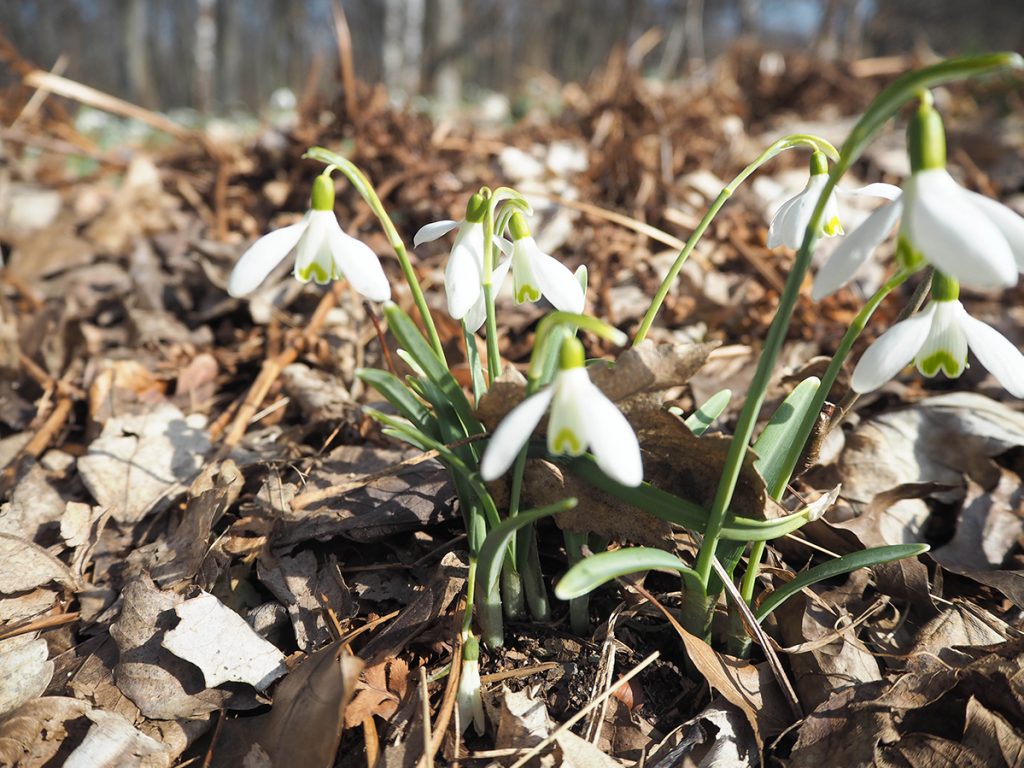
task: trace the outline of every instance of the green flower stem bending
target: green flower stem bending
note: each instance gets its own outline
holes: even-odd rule
[[[741,184],[760,167],[784,151],[801,146],[822,152],[834,160],[838,160],[838,154],[835,148],[825,140],[815,136],[804,134],[795,134],[781,138],[768,147],[763,153],[739,173],[727,186],[723,188],[687,241],[660,285],[633,341],[633,347],[644,340],[671,287],[683,265],[718,212]]]
[[[750,605],[753,598],[753,594],[759,572],[761,560],[766,546],[766,541],[754,541],[751,545],[747,568],[742,579],[740,589],[740,593],[745,603]]]
[[[303,158],[313,159],[334,167],[342,173],[359,193],[379,220],[398,259],[418,310],[421,316],[432,346],[435,352],[441,360],[445,361],[443,347],[421,288],[418,282],[404,243],[402,239],[380,200],[372,184],[357,166],[342,156],[323,147],[312,147],[304,154]]]
[[[697,559],[696,570],[702,582],[706,585],[710,577],[715,550],[740,473],[741,466],[762,406],[770,376],[785,338],[802,284],[810,265],[811,256],[826,204],[838,181],[860,155],[874,134],[909,100],[916,97],[920,91],[948,82],[1007,68],[1024,69],[1024,58],[1014,52],[949,60],[900,77],[878,96],[851,131],[819,197],[786,283],[776,315],[771,325],[743,408],[741,412],[707,523],[705,538]]]

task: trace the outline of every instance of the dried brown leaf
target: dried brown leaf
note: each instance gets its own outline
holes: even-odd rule
[[[0,595],[12,595],[28,591],[47,584],[57,583],[70,588],[75,588],[75,579],[65,564],[46,550],[31,542],[13,535],[0,533],[0,562],[4,563],[0,571]]]
[[[29,634],[0,641],[0,718],[15,710],[30,700],[41,696],[52,678],[54,671],[54,663],[48,659],[49,653],[47,644],[44,639]]]

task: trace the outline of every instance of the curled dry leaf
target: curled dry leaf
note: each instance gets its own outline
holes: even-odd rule
[[[695,765],[718,768],[752,768],[759,765],[759,749],[750,726],[739,709],[717,696],[696,716],[674,730],[649,752],[646,762],[647,768],[674,768],[681,765]]]
[[[73,722],[84,717],[91,708],[89,704],[82,700],[64,697],[41,697],[27,702],[0,722],[0,766],[48,766],[61,748]]]
[[[251,685],[259,691],[264,691],[274,680],[285,674],[284,655],[276,647],[259,636],[243,618],[226,606],[212,594],[202,592],[197,596],[174,607],[181,623],[165,634],[160,644],[180,658],[190,662],[201,670],[207,687],[213,688],[227,682],[239,682]]]
[[[360,659],[348,653],[336,642],[317,651],[303,661],[283,679],[274,692],[274,701],[270,713],[254,717],[229,721],[214,755],[214,768],[235,768],[240,765],[258,765],[273,768],[288,768],[295,766],[326,768],[333,764],[341,734],[346,709],[363,665]]]

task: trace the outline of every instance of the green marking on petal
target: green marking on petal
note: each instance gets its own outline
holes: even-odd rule
[[[837,216],[833,216],[829,221],[824,224],[823,229],[825,235],[830,237],[844,234],[844,231]]]
[[[583,453],[583,445],[581,440],[567,427],[563,427],[558,433],[552,441],[553,451],[560,454],[579,455]]]
[[[304,268],[298,271],[298,279],[302,282],[308,282],[313,278],[319,283],[326,283],[330,281],[330,277],[317,261],[313,261]]]
[[[924,262],[924,258],[922,254],[914,248],[904,236],[900,235],[898,239],[896,253],[896,259],[897,263],[902,270],[909,271],[913,271]]]
[[[941,369],[948,378],[958,378],[961,374],[965,366],[965,361],[958,361],[948,352],[944,350],[939,350],[926,358],[918,361],[918,368],[926,377],[934,377]]]
[[[517,303],[532,302],[540,301],[541,295],[541,291],[536,287],[529,284],[526,284],[519,286],[515,298]]]

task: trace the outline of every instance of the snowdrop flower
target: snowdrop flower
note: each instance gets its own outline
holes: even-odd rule
[[[471,635],[466,638],[463,646],[462,663],[458,685],[456,702],[458,707],[461,728],[464,732],[472,721],[478,735],[483,735],[486,725],[481,692],[481,683],[479,671],[479,641]]]
[[[891,327],[867,350],[855,368],[852,379],[852,388],[858,392],[868,392],[878,388],[912,361],[924,376],[933,377],[941,370],[950,378],[958,378],[967,366],[968,348],[972,351],[984,367],[991,372],[1003,387],[1015,397],[1024,398],[1024,356],[1011,342],[990,326],[970,316],[958,300],[959,288],[957,281],[936,271],[933,278],[932,301],[924,311]]]
[[[486,322],[486,307],[485,296],[482,289],[473,305],[462,319],[468,331],[474,333]],[[492,272],[493,295],[497,294],[506,279],[512,264],[512,259],[506,258]]]
[[[229,278],[228,291],[231,296],[240,297],[251,293],[292,250],[296,250],[295,278],[304,283],[313,280],[320,285],[344,276],[358,293],[370,300],[381,302],[391,299],[391,289],[378,257],[367,245],[345,233],[341,228],[334,213],[334,187],[330,176],[321,174],[313,182],[311,208],[299,223],[276,230],[260,238],[242,255]]]
[[[805,232],[810,222],[812,214],[828,178],[827,156],[817,151],[812,154],[810,162],[810,177],[804,190],[786,202],[779,208],[770,225],[767,244],[770,249],[782,245],[798,250],[802,244]],[[830,237],[844,234],[839,218],[835,192],[834,189],[830,194],[825,207],[819,236]]]
[[[581,455],[589,447],[602,471],[612,479],[624,485],[637,487],[643,480],[643,471],[639,446],[633,430],[621,412],[591,381],[584,367],[584,351],[581,343],[575,338],[568,338],[563,342],[560,352],[560,369],[551,385],[528,398],[511,411],[499,425],[490,440],[481,462],[480,471],[484,480],[494,480],[509,468],[550,405],[551,412],[547,430],[547,450],[553,454]]]
[[[464,319],[482,295],[484,219],[489,201],[479,192],[470,198],[463,221],[443,220],[427,224],[418,231],[414,238],[414,247],[437,239],[453,230],[458,229],[445,271],[445,283],[449,315],[456,320]],[[496,242],[501,247],[503,242],[497,237]]]
[[[838,246],[816,277],[812,293],[814,299],[819,300],[837,290],[849,280],[901,218],[897,256],[904,268],[913,268],[926,261],[968,286],[984,289],[1014,286],[1019,271],[1024,271],[1024,219],[1001,204],[960,187],[945,169],[945,137],[941,118],[928,99],[924,99],[908,126],[908,144],[912,173],[898,198],[876,210]]]
[[[558,260],[540,250],[531,233],[522,214],[516,212],[511,216],[509,227],[513,242],[511,264],[514,284],[513,289],[516,303],[537,302],[543,295],[557,310],[579,314],[584,311],[585,295],[582,287],[572,272]]]

